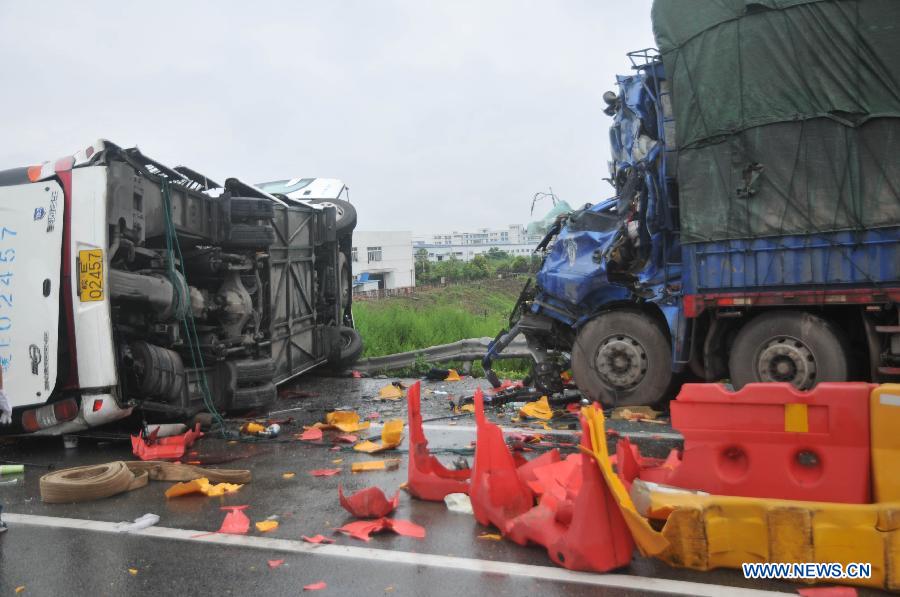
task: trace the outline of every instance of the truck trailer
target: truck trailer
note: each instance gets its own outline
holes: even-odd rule
[[[61,434],[82,430],[126,417],[137,408],[150,417],[183,419],[204,410],[220,413],[264,408],[276,399],[276,386],[318,366],[347,367],[359,357],[363,344],[353,325],[351,298],[352,275],[350,251],[357,216],[347,200],[305,200],[269,193],[233,177],[220,184],[188,167],[169,167],[141,153],[101,139],[73,155],[41,165],[0,171],[0,352],[5,392],[13,408],[13,424],[0,427],[0,434]]]
[[[560,372],[571,366],[575,382],[587,397],[607,405],[652,405],[672,395],[673,385],[688,377],[711,381],[729,380],[736,389],[750,382],[787,382],[806,390],[821,381],[867,380],[881,382],[900,380],[900,128],[900,5],[891,0],[716,0],[699,8],[695,0],[656,0],[651,11],[658,48],[629,53],[633,73],[617,77],[618,91],[604,93],[605,113],[612,117],[610,179],[616,196],[561,216],[538,248],[544,259],[535,281],[524,289],[507,329],[497,335],[483,363],[492,382],[491,361],[516,335],[524,334],[534,359],[533,382],[548,393],[561,391]]]

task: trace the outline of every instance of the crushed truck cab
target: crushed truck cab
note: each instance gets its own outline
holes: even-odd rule
[[[353,222],[339,222],[337,207],[265,192],[233,177],[221,185],[186,167],[169,168],[134,149],[124,149],[102,139],[73,156],[39,166],[0,171],[0,352],[5,390],[14,412],[13,423],[0,433],[62,434],[89,428],[128,416],[136,406],[163,418],[184,418],[202,410],[235,411],[264,407],[276,398],[276,385],[320,365],[347,366],[357,359],[363,346],[353,324],[349,287]]]

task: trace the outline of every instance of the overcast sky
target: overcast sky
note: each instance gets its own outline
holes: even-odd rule
[[[602,199],[611,193],[606,177],[608,117],[603,114],[602,92],[613,88],[615,74],[629,71],[625,52],[654,45],[649,15],[651,1],[571,0],[522,1],[472,0],[221,2],[19,2],[0,0],[0,73],[2,77],[0,169],[35,163],[69,154],[102,136],[122,145],[137,145],[147,154],[170,165],[184,164],[219,179],[233,175],[252,182],[303,176],[343,178],[360,215],[360,230],[412,230],[416,233],[495,227],[527,222],[533,193],[550,187],[573,206]]]

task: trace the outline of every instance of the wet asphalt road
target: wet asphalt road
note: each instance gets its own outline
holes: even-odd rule
[[[151,481],[147,487],[99,501],[77,504],[50,505],[40,502],[38,480],[43,471],[30,468],[16,485],[0,485],[0,501],[7,513],[115,523],[153,512],[161,517],[159,527],[188,530],[181,539],[79,530],[64,522],[58,528],[11,523],[9,532],[0,536],[0,595],[9,595],[22,585],[25,595],[153,595],[182,593],[294,595],[310,582],[325,581],[329,589],[316,594],[476,595],[571,595],[642,594],[643,590],[591,586],[570,580],[543,580],[520,575],[426,565],[414,559],[416,554],[552,567],[545,549],[477,538],[480,533],[492,531],[477,524],[471,516],[447,511],[443,504],[414,500],[402,492],[400,507],[392,516],[425,526],[428,536],[421,540],[383,532],[366,543],[334,533],[333,529],[353,520],[339,505],[336,492],[339,482],[349,492],[376,484],[391,495],[406,478],[405,442],[397,452],[374,455],[359,454],[346,445],[334,452],[332,442],[314,443],[296,441],[292,436],[305,426],[323,420],[326,412],[343,407],[358,411],[363,416],[379,412],[379,420],[406,418],[405,402],[375,401],[378,390],[390,380],[304,377],[292,388],[314,395],[281,398],[273,408],[273,418],[290,419],[279,439],[237,443],[210,436],[199,440],[189,458],[220,467],[251,469],[254,481],[233,494],[217,498],[196,495],[167,500],[163,495],[170,483]],[[302,535],[322,534],[336,538],[337,544],[379,550],[370,556],[353,558],[287,551],[252,538],[247,545],[223,545],[183,539],[218,530],[224,515],[219,506],[244,504],[253,523],[277,515],[280,527],[265,535],[252,528],[248,536],[299,541]],[[473,392],[477,379],[454,383],[423,382],[423,415],[431,450],[447,464],[463,455],[471,463],[470,443],[475,437],[471,415],[449,420],[448,398]],[[0,445],[0,459],[51,464],[57,468],[133,459],[129,442],[82,437],[77,448],[66,450],[58,439],[20,440]],[[746,581],[738,571],[724,570],[704,573],[675,569],[638,555],[621,574],[787,592],[794,591],[794,585],[776,581]],[[640,444],[643,452],[662,457],[680,441],[667,425],[610,421],[609,426]],[[351,462],[402,457],[399,470],[350,474]],[[551,443],[576,443],[578,438],[562,429],[544,437]],[[342,468],[340,475],[314,478],[308,471],[321,468]],[[511,409],[491,416],[503,425],[511,426]],[[266,560],[285,559],[284,565],[270,570]],[[409,562],[390,554],[414,554]],[[567,427],[566,421],[553,420],[553,427]],[[378,436],[379,429],[374,427],[368,435]]]

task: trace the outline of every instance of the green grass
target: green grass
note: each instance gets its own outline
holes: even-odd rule
[[[422,289],[412,296],[391,297],[375,301],[358,301],[353,306],[355,324],[361,333],[365,346],[364,357],[385,355],[415,350],[475,337],[493,337],[508,325],[508,317],[522,287],[522,281],[513,279],[476,282],[440,288]],[[498,370],[506,374],[523,374],[524,364],[512,361],[498,362]],[[425,364],[420,364],[413,369],[420,373]],[[476,373],[480,372],[480,367],[476,367]]]

